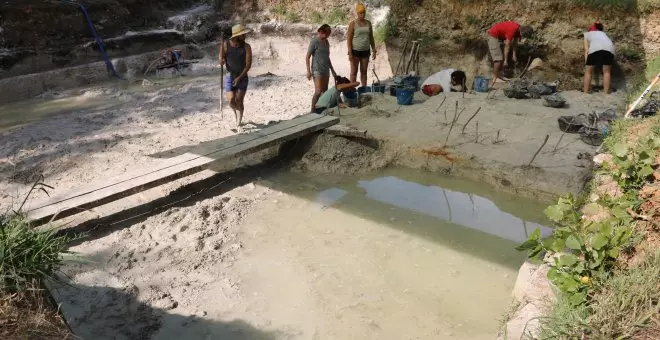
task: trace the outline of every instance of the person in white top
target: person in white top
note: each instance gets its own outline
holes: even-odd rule
[[[452,69],[445,69],[430,76],[422,83],[422,92],[428,96],[435,96],[442,92],[449,92],[453,91],[458,92],[467,92],[466,83],[466,76],[463,71]]]
[[[595,22],[588,32],[584,34],[584,52],[586,68],[584,79],[584,86],[583,91],[588,94],[591,89],[591,84],[594,68],[598,66],[602,67],[603,75],[603,87],[606,94],[610,94],[611,84],[611,70],[614,62],[615,48],[613,43],[606,33],[603,32],[603,25],[599,22]]]

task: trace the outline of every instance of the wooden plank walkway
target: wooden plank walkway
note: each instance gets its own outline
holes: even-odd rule
[[[54,196],[33,208],[27,212],[28,217],[33,223],[38,224],[66,217],[134,194],[192,174],[203,170],[211,163],[234,156],[242,155],[261,150],[323,129],[338,123],[340,118],[313,114],[307,114],[263,129],[254,133],[244,134],[232,136],[218,140],[212,148],[205,147],[203,152],[193,153],[187,153],[161,161],[152,168],[136,174],[124,175],[114,179],[104,181],[104,184],[89,186]]]

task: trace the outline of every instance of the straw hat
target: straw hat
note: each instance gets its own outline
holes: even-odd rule
[[[231,37],[232,39],[236,37],[250,33],[252,30],[245,27],[241,24],[237,24],[232,27],[232,35]]]

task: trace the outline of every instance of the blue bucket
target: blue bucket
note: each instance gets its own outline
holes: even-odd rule
[[[477,92],[488,92],[491,79],[490,77],[482,76],[476,76],[474,82],[474,90]]]
[[[410,105],[414,102],[413,101],[415,90],[413,87],[398,87],[396,88],[396,92],[397,104],[400,105]]]
[[[362,86],[357,88],[358,94],[362,94],[371,92],[371,87],[369,86]]]
[[[372,85],[372,92],[377,93],[384,93],[385,91],[385,86],[377,83]]]
[[[356,92],[343,92],[342,94],[344,98],[344,101],[352,107],[357,107],[358,105],[358,93]]]
[[[407,76],[401,80],[401,85],[404,87],[408,88],[412,88],[416,91],[420,90],[419,89],[419,85],[420,77],[416,76]]]

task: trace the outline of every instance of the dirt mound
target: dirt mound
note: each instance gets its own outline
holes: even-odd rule
[[[394,158],[386,153],[386,148],[381,148],[381,143],[376,141],[363,139],[328,135],[323,134],[318,136],[316,141],[312,143],[311,147],[304,155],[301,160],[294,165],[293,170],[302,171],[308,171],[320,173],[328,173],[351,174],[365,173],[372,170],[383,168],[392,162]]]

